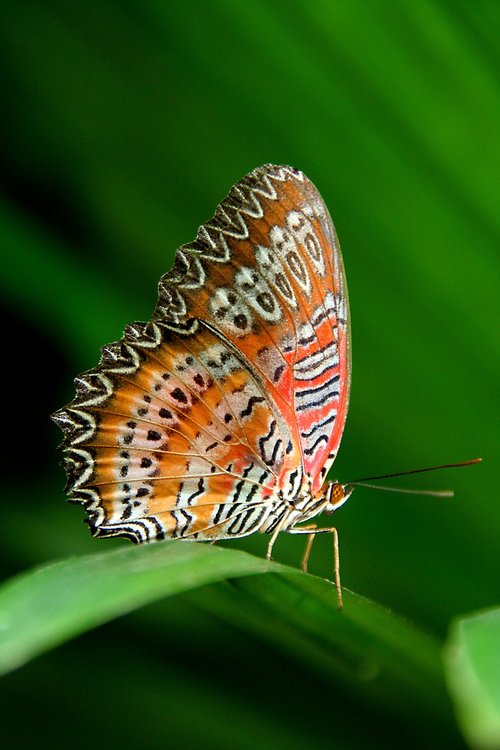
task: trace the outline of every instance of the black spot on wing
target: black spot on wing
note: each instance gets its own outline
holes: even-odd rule
[[[268,434],[264,436],[259,439],[259,449],[262,456],[266,464],[271,466],[275,463],[278,452],[282,444],[281,438],[278,438],[275,442],[273,448],[272,453],[270,458],[266,457],[266,445],[272,438],[276,430],[277,425],[276,420],[273,419]]]
[[[240,412],[240,417],[250,416],[253,410],[255,404],[264,402],[265,398],[261,396],[251,396],[249,400],[245,409]]]
[[[324,443],[328,443],[328,438],[326,435],[322,434],[316,440],[312,446],[304,450],[305,455],[312,455],[315,451],[317,449],[318,445],[324,442]]]
[[[178,387],[177,387],[171,391],[171,397],[178,401],[178,402],[183,404],[187,404],[188,400],[186,395],[182,389]]]
[[[204,478],[200,476],[198,483],[196,491],[187,497],[186,502],[188,505],[192,504],[197,497],[203,494],[205,487]]]

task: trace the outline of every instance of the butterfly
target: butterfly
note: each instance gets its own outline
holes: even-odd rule
[[[136,543],[167,539],[210,541],[242,537],[257,531],[270,535],[268,558],[279,532],[308,535],[304,570],[315,533],[331,532],[334,538],[336,587],[341,605],[337,531],[318,527],[309,521],[321,513],[333,514],[349,497],[351,486],[325,480],[339,448],[348,409],[351,367],[349,310],[346,282],[339,242],[329,212],[317,189],[302,172],[288,166],[265,165],[252,171],[232,188],[211,219],[199,228],[195,241],[178,248],[173,267],[159,282],[159,298],[150,321],[128,324],[121,340],[103,347],[98,366],[76,378],[76,396],[70,404],[52,416],[65,433],[63,446],[69,499],[83,505],[94,537],[126,537]]]

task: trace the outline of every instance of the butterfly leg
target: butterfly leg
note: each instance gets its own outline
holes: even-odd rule
[[[285,514],[272,532],[270,540],[268,544],[266,558],[270,561],[272,558],[272,553],[273,547],[280,532],[284,530],[288,520],[288,514]]]
[[[287,529],[287,533],[300,534],[307,534],[308,538],[305,553],[302,562],[302,569],[307,573],[307,565],[314,539],[317,534],[322,533],[328,533],[332,534],[334,551],[334,570],[335,584],[337,592],[338,604],[339,609],[343,609],[342,596],[340,577],[340,560],[338,534],[336,527],[324,528],[317,528],[315,524],[311,524],[303,527],[294,527]]]
[[[282,529],[282,528],[281,524],[276,527],[276,528],[272,534],[272,535],[268,544],[266,556],[267,561],[272,559],[272,553],[273,547],[278,535]]]

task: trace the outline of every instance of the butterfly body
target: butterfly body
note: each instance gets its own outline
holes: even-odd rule
[[[76,399],[53,416],[65,432],[64,449],[70,499],[85,506],[94,536],[124,536],[138,543],[168,538],[211,540],[244,536],[259,530],[274,535],[283,530],[292,530],[324,510],[331,513],[344,499],[338,485],[324,482],[338,449],[347,413],[350,378],[349,309],[340,249],[330,216],[316,188],[300,171],[266,164],[240,181],[216,210],[215,217],[200,228],[195,241],[178,249],[173,269],[160,280],[158,302],[150,322],[129,324],[121,340],[103,348],[99,365],[76,379]]]

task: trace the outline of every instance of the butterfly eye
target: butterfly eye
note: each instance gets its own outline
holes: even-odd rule
[[[355,488],[348,485],[343,485],[338,482],[333,482],[328,485],[326,495],[328,502],[325,508],[324,512],[329,515],[335,513],[348,499]]]

